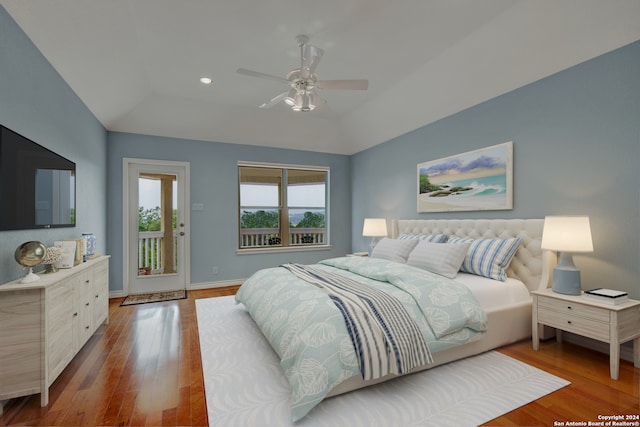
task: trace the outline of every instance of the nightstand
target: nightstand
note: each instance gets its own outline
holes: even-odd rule
[[[544,325],[556,328],[556,336],[559,343],[562,339],[562,330],[608,343],[610,344],[610,377],[617,381],[619,373],[620,344],[633,340],[633,358],[635,367],[640,369],[640,301],[634,300],[618,305],[611,305],[588,300],[582,296],[565,295],[554,292],[550,289],[532,292],[533,300],[532,325],[532,338],[534,351],[539,349],[540,328]]]

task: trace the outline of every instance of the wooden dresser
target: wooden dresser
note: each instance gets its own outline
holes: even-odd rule
[[[41,406],[47,406],[49,387],[101,324],[108,322],[109,272],[109,256],[102,256],[69,269],[61,269],[56,273],[40,274],[40,280],[22,285],[18,280],[0,285],[0,400],[37,393],[41,393]],[[0,415],[3,407],[0,401]]]

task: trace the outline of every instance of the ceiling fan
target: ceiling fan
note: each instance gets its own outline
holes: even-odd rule
[[[285,78],[241,68],[237,69],[238,74],[273,80],[287,84],[291,88],[259,106],[259,108],[269,108],[283,101],[295,111],[307,112],[314,110],[318,104],[325,102],[315,90],[319,89],[340,90],[366,90],[368,86],[368,80],[319,80],[315,71],[324,51],[318,47],[308,44],[309,38],[305,35],[300,35],[296,37],[300,51],[301,62],[300,68],[295,69],[286,74]]]

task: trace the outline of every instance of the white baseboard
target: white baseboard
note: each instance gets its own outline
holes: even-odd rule
[[[235,279],[231,280],[227,280],[212,282],[194,283],[187,285],[187,290],[209,289],[213,288],[217,288],[236,285],[242,284],[247,279]]]
[[[227,280],[212,282],[194,283],[187,285],[187,290],[192,290],[207,289],[224,287],[236,285],[244,283],[245,279],[235,279],[231,280]],[[122,290],[117,290],[115,291],[110,291],[109,298],[116,298],[125,297],[128,295]]]

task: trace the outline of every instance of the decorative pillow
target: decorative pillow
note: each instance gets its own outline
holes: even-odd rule
[[[461,271],[503,281],[507,278],[506,271],[519,246],[521,240],[519,237],[507,239],[474,239],[468,238],[450,237],[448,243],[471,243],[470,247],[460,269]]]
[[[419,268],[450,278],[455,278],[464,260],[471,243],[458,243],[454,244],[442,243],[435,243],[427,241],[419,241],[419,242],[408,257],[407,264]]]
[[[404,240],[415,239],[437,243],[443,243],[447,241],[448,236],[445,234],[420,235],[408,233],[402,233],[398,235],[398,240]]]
[[[408,257],[418,242],[418,239],[399,240],[385,237],[375,245],[371,254],[371,258],[379,258],[402,263],[406,263]]]

